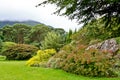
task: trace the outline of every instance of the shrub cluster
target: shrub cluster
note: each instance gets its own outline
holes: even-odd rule
[[[38,50],[36,55],[29,59],[26,64],[29,66],[40,66],[41,61],[42,63],[46,61],[57,52],[53,49],[47,49],[45,50]]]
[[[79,45],[75,47],[77,48],[75,49],[69,53],[65,51],[66,50],[61,51],[57,54],[51,59],[50,59],[48,63],[48,67],[59,68],[60,68],[68,72],[73,73],[80,75],[88,76],[97,77],[111,77],[116,76],[118,75],[114,72],[113,67],[115,62],[115,58],[114,60],[112,53],[107,51],[100,51],[93,49],[89,50],[85,50],[85,46],[81,45],[83,46],[80,45],[79,47]]]
[[[32,58],[32,54],[33,56],[38,49],[37,47],[31,45],[23,44],[15,44],[17,45],[10,46],[5,50],[2,52],[2,55],[6,56],[6,59],[9,60],[25,60],[30,58],[31,56]]]
[[[0,61],[3,60],[7,59],[6,58],[5,56],[1,56],[0,54]]]
[[[16,43],[12,42],[2,42],[1,49],[0,51],[2,55],[4,51],[5,51],[10,47],[16,45]]]
[[[1,37],[0,40],[0,52],[3,44]]]

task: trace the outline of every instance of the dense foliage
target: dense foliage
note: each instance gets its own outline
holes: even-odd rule
[[[44,41],[41,43],[42,49],[51,49],[52,48],[58,51],[59,51],[61,47],[65,44],[65,36],[61,34],[54,31],[50,32],[49,32],[45,37]]]
[[[0,40],[0,50],[1,50],[3,43],[1,37]]]
[[[118,0],[61,0],[63,1],[59,0],[47,0],[42,3],[37,6],[40,6],[42,4],[46,4],[50,3],[51,4],[55,4],[58,8],[56,12],[54,13],[56,13],[68,16],[71,19],[77,19],[79,23],[80,22],[83,22],[88,23],[88,22],[93,20],[97,18],[97,16],[103,16],[101,17],[105,16],[105,22],[108,23],[112,24],[112,20],[111,19],[112,17],[116,17],[117,19],[116,18],[116,23],[120,24],[119,23],[120,19],[120,1]]]
[[[42,46],[41,45],[41,41],[43,41],[48,32],[55,31],[57,33],[62,35],[66,33],[65,32],[64,29],[58,28],[53,28],[53,27],[42,24],[34,25],[36,26],[31,26],[23,24],[15,24],[11,26],[9,25],[7,25],[0,29],[0,37],[4,42],[8,41],[6,42],[13,42],[21,44],[29,44],[34,45],[38,47]]]
[[[3,41],[9,41],[17,43],[22,43],[20,44],[25,43],[26,43],[25,38],[29,32],[30,28],[28,25],[20,24],[14,24],[13,26],[9,26],[9,25],[4,26],[1,30],[1,34],[3,35]]]
[[[6,59],[9,60],[25,60],[31,58],[35,53],[38,49],[37,47],[31,45],[23,44],[18,44],[10,46],[2,52],[2,55],[6,56]]]
[[[108,24],[108,23],[112,24],[112,19],[110,18],[114,17],[118,18],[116,19],[116,23],[120,24],[119,23],[120,19],[120,1],[118,0],[45,0],[44,2],[38,5],[39,7],[42,4],[46,4],[50,3],[51,4],[55,4],[58,8],[56,12],[54,13],[56,13],[68,16],[71,19],[77,19],[78,22],[84,22],[86,23],[99,17],[96,16],[103,17],[104,15],[105,19],[104,21]]]
[[[53,49],[47,49],[45,50],[38,50],[36,55],[29,59],[26,64],[29,66],[40,66],[41,62],[42,62],[42,63],[46,61],[57,52]]]
[[[82,45],[78,45],[74,47],[73,46],[71,47],[72,46],[67,46],[65,47],[57,54],[52,58],[50,59],[48,63],[48,67],[59,68],[64,70],[68,72],[82,75],[87,76],[100,77],[104,76],[109,77],[117,76],[118,75],[114,72],[113,68],[115,60],[113,57],[112,53],[107,51],[100,51],[93,49],[87,51],[86,49],[85,51],[86,47],[87,46]],[[66,48],[66,47],[67,47],[67,51]]]
[[[46,37],[46,34],[52,30],[52,28],[42,24],[38,25],[37,25],[33,27],[32,27],[27,37],[29,39],[26,41],[30,44],[36,45],[36,46],[40,47],[41,43],[42,40],[43,42],[45,35]]]
[[[83,44],[88,44],[97,43],[97,42],[112,38],[117,37],[119,37],[120,35],[120,30],[119,32],[120,28],[120,25],[116,25],[118,24],[113,20],[116,18],[112,18],[113,22],[114,25],[111,25],[111,28],[106,28],[105,25],[106,27],[104,20],[103,22],[103,18],[100,18],[102,19],[98,19],[97,21],[92,21],[92,22],[87,24],[83,27],[77,32],[75,33],[77,34],[73,34],[72,37],[73,40],[81,42]]]
[[[1,54],[3,54],[5,50],[6,51],[8,49],[10,49],[8,48],[17,44],[13,42],[2,42],[0,53]]]

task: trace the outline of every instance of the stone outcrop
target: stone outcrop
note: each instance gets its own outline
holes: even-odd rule
[[[117,50],[118,52],[119,47],[118,49],[118,45],[115,39],[114,38],[112,39],[106,40],[100,43],[89,46],[86,50],[88,50],[92,48],[95,49],[103,50],[112,51],[114,54]]]

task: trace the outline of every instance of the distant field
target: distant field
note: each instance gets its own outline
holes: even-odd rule
[[[114,78],[93,78],[80,76],[68,73],[65,72],[61,70],[51,69],[45,68],[29,67],[25,65],[25,61],[0,61],[0,80],[120,80],[120,77]]]

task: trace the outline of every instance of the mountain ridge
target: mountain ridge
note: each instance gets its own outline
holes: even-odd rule
[[[38,24],[42,24],[42,23],[37,21],[31,20],[26,20],[20,21],[14,20],[16,21],[8,20],[0,20],[0,28],[4,27],[5,25],[9,25],[20,24],[24,24],[33,26]]]

